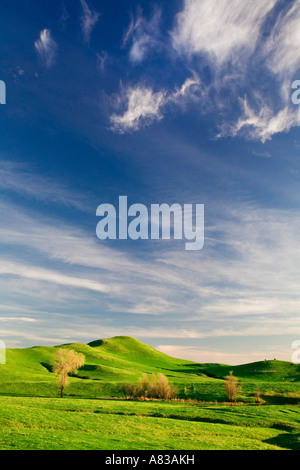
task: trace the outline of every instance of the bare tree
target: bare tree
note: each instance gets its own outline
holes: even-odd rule
[[[237,386],[238,380],[237,378],[233,376],[233,371],[230,371],[230,375],[226,377],[225,378],[225,384],[226,392],[230,402],[236,402],[236,399],[240,389],[241,388]]]
[[[68,384],[68,375],[71,373],[77,373],[77,370],[84,364],[85,360],[84,355],[75,351],[70,349],[61,348],[57,350],[57,351],[51,363],[53,372],[59,375],[58,382],[60,386],[61,398],[63,398],[64,389]]]
[[[158,375],[158,397],[161,398],[165,399],[165,400],[173,398],[176,394],[176,390],[173,386],[169,384],[168,379],[167,377],[160,373]]]
[[[143,373],[139,380],[137,391],[138,396],[143,398],[145,400],[148,395],[149,389],[149,380],[147,374]]]
[[[158,396],[158,388],[157,379],[154,373],[153,373],[150,380],[149,387],[149,396],[152,398],[154,398]]]

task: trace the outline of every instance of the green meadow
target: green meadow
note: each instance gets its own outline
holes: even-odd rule
[[[274,360],[236,366],[221,364],[200,364],[168,356],[133,338],[122,336],[93,342],[87,345],[78,343],[54,347],[38,347],[6,350],[6,364],[0,366],[0,449],[60,449],[151,450],[234,449],[253,450],[278,449],[300,450],[300,386],[300,365]],[[143,373],[150,375],[163,373],[176,390],[176,399],[168,401],[162,400],[131,400],[124,396],[122,386],[123,382],[136,384]],[[85,355],[85,364],[71,377],[63,399],[59,398],[59,389],[56,375],[52,372],[51,361],[57,349],[62,347],[75,350]],[[239,392],[236,404],[229,404],[225,388],[225,378],[231,371],[238,380]]]

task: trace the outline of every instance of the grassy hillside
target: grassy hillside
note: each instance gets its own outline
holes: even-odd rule
[[[271,403],[281,402],[296,403],[300,402],[300,366],[285,362],[277,361],[265,361],[237,366],[233,366],[218,364],[200,364],[168,356],[133,338],[124,336],[119,336],[113,338],[95,341],[88,344],[74,343],[53,347],[37,347],[7,350],[7,363],[0,366],[0,395],[9,395],[47,397],[54,397],[58,395],[58,390],[56,384],[57,377],[51,371],[51,361],[56,350],[60,347],[73,349],[85,355],[85,365],[80,369],[75,377],[71,377],[70,384],[66,390],[66,395],[85,397],[122,397],[120,384],[125,381],[135,383],[142,373],[152,374],[163,373],[178,390],[178,398],[192,398],[204,401],[225,401],[226,397],[224,383],[224,379],[231,369],[241,385],[240,399],[254,402],[254,392],[258,389],[262,392],[264,400]]]
[[[41,346],[23,349],[11,349],[7,350],[5,365],[0,366],[0,394],[5,395],[48,396],[57,396],[57,389],[55,385],[57,378],[51,371],[51,361],[57,349],[61,347],[70,348],[85,355],[85,364],[78,372],[77,377],[71,377],[69,386],[66,390],[66,394],[73,396],[98,397],[121,396],[120,383],[125,382],[137,382],[142,373],[164,373],[172,381],[184,386],[190,376],[194,383],[202,377],[206,380],[206,376],[198,371],[198,365],[181,359],[176,359],[164,354],[145,344],[131,337],[121,336],[93,342],[89,344],[72,343],[54,347],[45,347]],[[208,380],[215,382],[214,378]]]

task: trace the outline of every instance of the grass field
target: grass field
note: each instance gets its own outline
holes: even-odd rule
[[[235,450],[300,449],[300,411],[298,407],[292,406],[281,407],[276,405],[264,406],[244,406],[198,405],[193,403],[147,402],[135,402],[110,400],[75,399],[0,397],[1,414],[0,423],[0,449],[99,449],[120,450],[124,449],[137,450],[182,450]]]
[[[291,363],[271,360],[237,366],[218,364],[200,364],[170,357],[133,338],[125,337],[117,337],[94,342],[87,345],[77,343],[63,346],[85,354],[85,364],[71,380],[65,391],[65,398],[60,399],[56,376],[51,372],[51,360],[58,347],[38,347],[8,350],[6,364],[0,366],[0,449],[68,449],[143,450],[246,449],[300,449],[300,387],[300,366]],[[131,401],[122,399],[121,383],[125,381],[135,383],[142,374],[163,373],[177,389],[178,401]],[[230,370],[237,377],[241,388],[236,405],[223,404],[227,401],[224,380]],[[254,406],[256,389],[260,391],[263,405]]]

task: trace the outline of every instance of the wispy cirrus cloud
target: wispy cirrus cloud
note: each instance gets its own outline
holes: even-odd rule
[[[63,3],[62,10],[62,11],[59,22],[62,29],[64,30],[66,26],[67,21],[69,20],[70,16],[64,4]]]
[[[14,275],[23,278],[52,283],[68,287],[75,288],[86,289],[103,293],[111,292],[111,288],[109,286],[91,279],[86,279],[82,277],[78,278],[74,276],[66,275],[54,270],[41,268],[33,265],[25,264],[18,262],[13,262],[2,260],[0,267],[0,275]]]
[[[97,242],[95,238],[73,226],[64,226],[52,220],[37,220],[31,215],[26,215],[13,205],[1,204],[1,218],[8,221],[6,225],[0,227],[0,236],[3,249],[0,262],[1,294],[6,304],[10,304],[9,294],[13,294],[14,304],[19,297],[22,306],[31,304],[37,298],[39,310],[43,306],[54,308],[68,307],[71,299],[76,297],[79,309],[88,302],[89,309],[99,310],[100,301],[101,311],[116,312],[123,315],[150,316],[153,320],[152,331],[160,327],[155,321],[155,316],[162,316],[167,322],[170,317],[178,316],[177,334],[199,338],[244,335],[290,333],[300,331],[300,324],[297,318],[300,305],[298,281],[300,253],[296,248],[300,232],[299,219],[293,211],[270,210],[241,205],[228,208],[221,207],[214,226],[207,226],[206,231],[208,237],[205,253],[200,255],[198,264],[181,250],[170,245],[169,251],[154,251],[149,261],[135,259],[115,246]],[[215,250],[214,232],[222,233],[222,249],[219,255]],[[74,315],[77,310],[73,303]],[[269,322],[272,316],[272,328]]]
[[[42,62],[46,68],[50,68],[54,63],[58,48],[57,44],[51,35],[51,31],[46,28],[40,32],[40,38],[35,41],[34,46]]]
[[[294,127],[300,125],[299,111],[291,104],[291,83],[296,72],[300,66],[299,29],[300,21],[300,0],[284,5],[278,0],[254,1],[238,0],[185,0],[182,9],[176,16],[173,27],[170,32],[171,43],[168,52],[170,57],[175,52],[190,75],[191,70],[197,70],[196,87],[190,86],[189,77],[177,91],[166,87],[155,92],[153,87],[139,85],[127,88],[119,98],[120,109],[111,116],[112,127],[114,131],[125,132],[139,129],[163,118],[167,110],[165,105],[179,101],[186,104],[197,98],[201,107],[198,111],[204,114],[208,112],[215,113],[218,117],[219,137],[240,135],[264,143],[278,133],[287,132]],[[140,10],[132,20],[124,38],[124,45],[131,44],[130,54],[133,62],[144,61],[157,36],[159,14],[152,22],[146,22]],[[209,67],[211,78],[202,82],[202,74],[204,67]],[[260,77],[266,77],[270,82],[269,90]],[[152,28],[154,32],[153,37],[147,32]]]
[[[82,6],[81,26],[84,39],[85,43],[89,43],[91,34],[95,26],[99,19],[100,15],[100,13],[89,7],[86,1],[84,0],[80,0],[81,8]]]
[[[279,0],[269,0],[265,2],[240,0],[225,0],[221,2],[214,0],[185,0],[183,11],[179,13],[171,35],[174,48],[189,60],[206,60],[215,74],[214,86],[227,92],[234,88],[241,107],[241,115],[236,122],[221,124],[220,138],[226,135],[243,135],[251,139],[258,140],[264,143],[278,133],[289,131],[292,127],[300,125],[299,112],[291,106],[290,93],[292,77],[300,65],[299,33],[300,15],[300,0],[293,2],[289,6],[281,5],[281,9],[275,13],[275,9],[279,4]],[[252,72],[253,63],[257,65],[260,74],[271,74],[270,94],[262,86],[261,81],[254,83],[243,94],[238,82],[246,83]],[[234,65],[238,73],[235,77],[231,75],[231,81],[224,80]],[[265,28],[265,21],[274,14],[273,26]],[[219,106],[223,101],[218,93]]]
[[[246,132],[251,137],[264,143],[278,133],[287,132],[292,128],[300,125],[300,110],[291,104],[291,84],[293,80],[293,76],[300,67],[300,50],[299,46],[300,36],[300,1],[296,0],[287,11],[280,13],[268,39],[264,44],[262,50],[262,54],[266,61],[266,65],[269,71],[273,73],[279,85],[277,93],[281,99],[283,107],[278,111],[273,108],[261,98],[258,100],[256,109],[252,108],[248,103],[247,98],[241,99],[242,105],[243,115],[232,128],[232,135]]]
[[[293,73],[300,67],[300,49],[299,45],[300,41],[300,30],[299,26],[300,22],[300,0],[295,0],[291,5],[287,12],[281,12],[278,17],[269,37],[264,46],[264,53],[267,61],[267,65],[272,72],[284,78],[286,77],[290,78]]]
[[[161,44],[159,40],[159,26],[161,14],[161,10],[156,8],[150,20],[146,20],[143,16],[141,8],[138,8],[136,16],[131,15],[131,21],[123,39],[123,46],[130,44],[129,59],[134,63],[141,63],[149,53],[161,47]]]
[[[265,143],[267,140],[271,140],[272,136],[278,133],[290,131],[289,130],[293,127],[300,125],[300,109],[291,109],[291,107],[287,105],[276,114],[272,108],[265,104],[258,110],[254,110],[248,103],[247,99],[245,97],[242,101],[243,116],[233,125],[228,133],[234,136],[244,133],[247,136]]]
[[[13,322],[22,322],[33,323],[37,322],[37,320],[33,318],[27,317],[20,317],[12,316],[8,317],[4,316],[2,317],[1,315],[0,320],[0,321],[4,322],[8,322],[12,321]]]
[[[108,59],[108,53],[105,51],[101,51],[100,53],[96,53],[97,60],[99,69],[102,73],[105,71],[105,65]]]
[[[32,170],[28,165],[15,162],[2,160],[0,163],[0,190],[17,193],[40,201],[44,201],[61,204],[68,207],[72,207],[82,211],[87,211],[87,206],[86,201],[84,196],[73,191],[64,183],[48,176],[49,177],[42,176]]]

